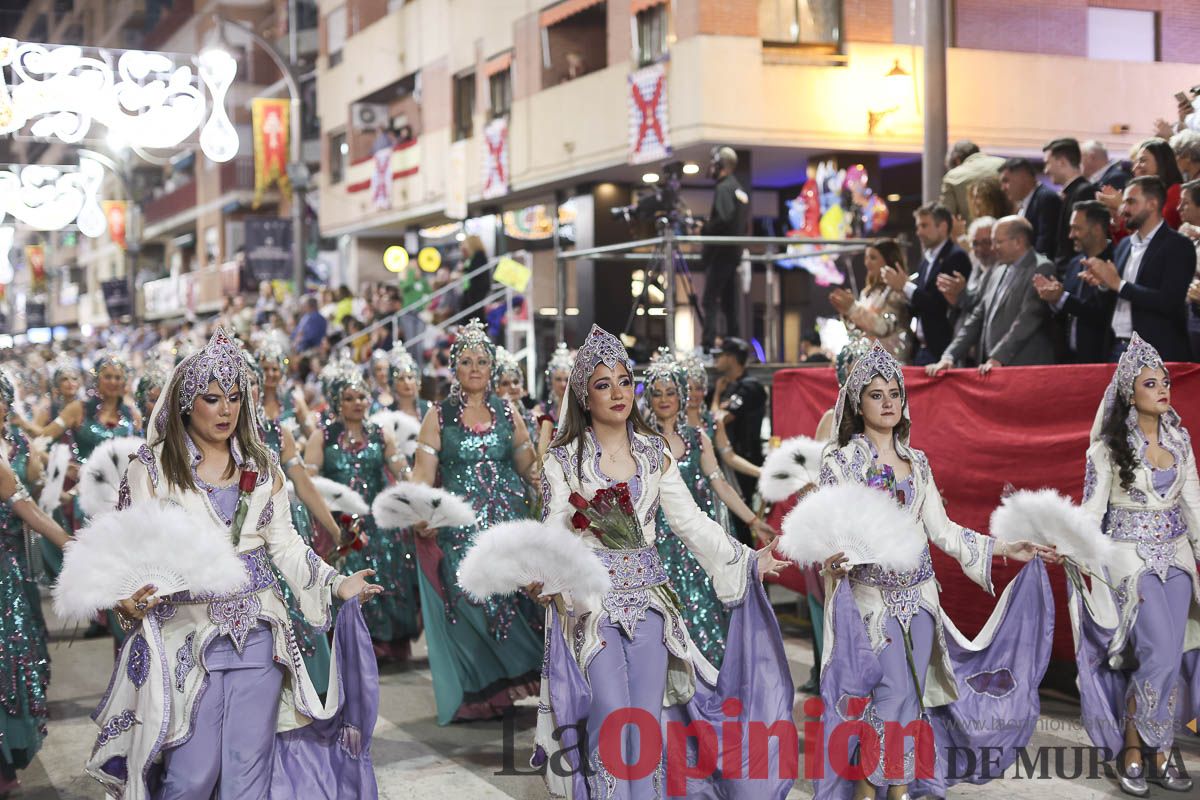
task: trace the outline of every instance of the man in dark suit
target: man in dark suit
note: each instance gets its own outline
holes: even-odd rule
[[[1098,189],[1108,185],[1122,191],[1131,177],[1130,168],[1127,162],[1116,159],[1110,159],[1105,146],[1097,140],[1088,140],[1081,145],[1082,160],[1081,164],[1084,176]]]
[[[1191,356],[1187,327],[1187,291],[1195,272],[1197,256],[1195,248],[1189,240],[1163,223],[1163,208],[1166,198],[1166,188],[1157,176],[1142,176],[1131,180],[1126,186],[1121,211],[1127,229],[1135,232],[1117,245],[1114,262],[1089,257],[1085,263],[1084,281],[1116,294],[1111,323],[1112,346],[1108,357],[1115,362],[1124,351],[1134,331],[1156,349],[1164,361],[1189,361]]]
[[[998,366],[1054,364],[1055,351],[1050,310],[1039,298],[1034,285],[1035,276],[1049,276],[1054,268],[1049,260],[1032,249],[1032,228],[1027,219],[1013,215],[999,219],[993,229],[993,243],[1001,263],[993,289],[972,311],[938,362],[926,367],[927,374],[936,375],[951,367],[973,347],[978,354],[980,374],[986,374]]]
[[[1000,178],[1002,189],[1016,210],[1016,214],[1028,220],[1032,226],[1034,239],[1034,250],[1053,261],[1057,254],[1058,228],[1062,199],[1057,193],[1040,183],[1034,165],[1026,158],[1009,158],[1000,169]]]
[[[1062,138],[1051,141],[1042,149],[1045,156],[1044,172],[1055,184],[1061,186],[1062,208],[1056,225],[1055,262],[1057,274],[1062,275],[1075,252],[1070,234],[1070,222],[1077,203],[1095,199],[1096,187],[1083,176],[1081,169],[1081,151],[1078,141],[1072,138]]]
[[[1092,286],[1083,280],[1082,275],[1086,270],[1085,261],[1091,257],[1111,262],[1115,251],[1108,235],[1111,217],[1106,207],[1098,201],[1090,200],[1075,204],[1070,221],[1070,237],[1077,254],[1068,262],[1062,282],[1052,277],[1033,276],[1034,284],[1040,298],[1050,306],[1065,325],[1068,358],[1073,363],[1105,363],[1111,350],[1110,327],[1115,295]]]
[[[953,220],[949,211],[939,203],[930,202],[923,205],[914,213],[916,235],[923,247],[923,256],[918,272],[911,281],[905,273],[890,267],[885,267],[882,277],[893,291],[903,292],[908,299],[917,323],[917,336],[919,344],[914,361],[918,366],[938,362],[953,336],[953,329],[949,316],[950,306],[937,285],[938,274],[969,276],[971,271],[971,260],[964,250],[950,239]]]

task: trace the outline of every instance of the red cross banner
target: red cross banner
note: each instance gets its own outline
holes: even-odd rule
[[[666,73],[665,64],[655,64],[636,71],[628,77],[629,97],[630,163],[636,164],[663,160],[672,154],[669,137]]]
[[[508,123],[506,117],[497,117],[484,128],[482,140],[483,151],[481,161],[483,168],[482,198],[489,199],[507,194],[509,182],[509,152]]]
[[[252,102],[252,119],[255,165],[255,194],[253,206],[257,208],[264,193],[276,181],[285,197],[290,196],[290,186],[287,174],[287,166],[289,147],[290,101],[285,99],[254,98]]]
[[[393,149],[390,143],[387,147],[383,147],[373,152],[373,169],[370,184],[372,195],[372,205],[374,209],[379,210],[391,209],[392,203],[391,197],[393,179],[391,165]]]

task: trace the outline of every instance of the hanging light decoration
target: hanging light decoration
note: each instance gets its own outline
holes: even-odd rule
[[[105,233],[106,225],[99,196],[105,168],[98,162],[89,158],[81,158],[78,168],[45,165],[11,166],[0,173],[0,222],[10,215],[16,220],[38,230],[46,231],[59,230],[73,224],[78,225],[80,232],[92,239]]]

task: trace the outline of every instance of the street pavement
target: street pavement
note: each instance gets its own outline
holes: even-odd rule
[[[416,645],[411,666],[381,668],[379,717],[372,750],[382,800],[448,800],[452,798],[542,800],[548,796],[540,777],[513,773],[526,772],[536,708],[534,700],[522,704],[508,721],[437,726],[431,678],[423,641]],[[89,716],[107,685],[112,663],[111,639],[72,640],[61,629],[50,646],[53,663],[49,734],[35,763],[21,774],[23,787],[10,797],[34,800],[88,800],[105,796],[99,785],[81,771],[97,732]],[[1068,698],[1043,693],[1043,716],[1031,745],[1055,748],[1067,754],[1061,776],[1035,780],[1010,777],[981,786],[962,785],[949,790],[950,798],[1087,800],[1123,797],[1112,780],[1071,777],[1076,758],[1070,748],[1086,746],[1089,741],[1078,723],[1079,707]],[[800,635],[800,624],[787,613],[794,606],[785,593],[773,588],[772,595],[784,623],[786,649],[797,684],[806,681],[812,661],[811,644]],[[1189,772],[1200,777],[1200,739],[1186,734],[1179,743]],[[811,784],[801,778],[788,798],[811,798]],[[1180,798],[1187,796],[1152,786],[1151,797]],[[797,697],[797,728],[803,736],[802,699]],[[510,740],[507,759],[503,742]],[[1051,773],[1057,772],[1050,756]],[[1191,796],[1200,798],[1200,787]]]

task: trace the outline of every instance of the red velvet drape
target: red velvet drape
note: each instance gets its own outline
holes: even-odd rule
[[[1115,367],[1111,365],[1000,368],[981,378],[975,370],[956,370],[931,379],[920,368],[904,370],[913,426],[912,445],[927,453],[934,476],[951,520],[984,533],[1006,482],[1018,489],[1053,488],[1080,501],[1086,452],[1092,420]],[[778,372],[774,377],[772,399],[773,434],[782,437],[813,434],[822,414],[835,403],[837,389],[833,369],[795,369]],[[964,575],[956,562],[934,549],[935,568],[942,588],[942,605],[965,635],[974,635],[985,622],[995,602]],[[1200,364],[1170,364],[1174,406],[1186,424],[1200,420]],[[1073,659],[1062,569],[1049,568],[1056,602],[1055,659]],[[998,560],[993,569],[997,595],[1021,566],[1012,561],[1007,568]],[[796,588],[803,585],[794,572],[781,582]]]

